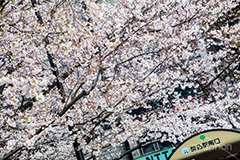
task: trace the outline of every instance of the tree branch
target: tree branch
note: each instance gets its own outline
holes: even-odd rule
[[[26,146],[19,146],[21,147],[17,147],[8,153],[4,155],[2,159],[0,160],[7,160],[13,155],[19,151],[23,150],[25,147]]]
[[[69,103],[68,103],[58,115],[61,116],[65,114],[67,110],[71,108],[79,99],[90,94],[91,91],[95,88],[98,81],[101,70],[101,68],[100,68],[97,74],[97,76],[95,80],[93,82],[89,90],[88,91],[84,90],[76,97]]]
[[[158,12],[156,12],[150,19],[149,17],[149,22],[148,22],[141,26],[130,34],[129,36],[120,43],[111,51],[106,55],[103,57],[101,61],[102,61],[108,57],[109,56],[116,51],[126,42],[135,34],[143,28],[145,27],[152,22],[151,20],[155,17],[156,17],[157,14],[158,16]]]
[[[193,16],[188,19],[183,21],[183,22],[176,24],[172,26],[173,28],[184,24],[189,22],[194,19],[195,16],[199,13],[200,9],[193,15]]]
[[[82,65],[77,64],[79,65],[74,66],[73,69],[72,69],[69,71],[64,73],[59,77],[62,77],[60,78],[64,80],[75,71],[73,70],[75,69],[81,66]],[[49,88],[46,90],[42,90],[43,94],[44,95],[48,94],[51,90],[52,89],[57,86],[57,81],[56,79],[53,83],[47,86]]]
[[[219,17],[213,24],[211,24],[209,28],[206,32],[210,32],[212,29],[220,27],[226,25],[227,23],[228,22],[234,19],[234,18],[238,18],[240,15],[240,13],[237,12],[240,10],[240,5],[239,3],[236,7],[232,8],[231,9],[226,12],[228,13],[224,13],[224,15]]]
[[[239,56],[233,58],[233,59],[224,70],[221,71],[223,72],[221,72],[214,78],[206,85],[204,87],[205,89],[210,86],[213,82],[219,78],[225,71],[229,69],[229,68],[233,63],[239,59],[238,57]]]
[[[84,89],[81,93],[70,102],[68,103],[58,115],[61,116],[65,114],[69,108],[70,108],[81,98],[87,95],[88,95],[86,91]]]

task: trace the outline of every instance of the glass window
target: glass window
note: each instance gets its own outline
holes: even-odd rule
[[[154,145],[153,144],[149,144],[143,147],[142,148],[144,154],[155,151]]]

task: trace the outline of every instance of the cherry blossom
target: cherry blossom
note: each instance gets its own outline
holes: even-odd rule
[[[100,159],[108,147],[116,148],[123,142],[127,140],[133,145],[137,141],[145,141],[150,138],[177,143],[198,132],[214,128],[223,128],[240,129],[239,110],[240,101],[238,96],[240,64],[239,41],[239,2],[232,0],[228,1],[160,0],[141,1],[137,0],[101,1],[86,0],[80,1],[50,1],[22,0],[20,1],[0,1],[0,8],[0,52],[0,152],[1,158],[40,159],[75,159],[75,153],[73,143],[78,142],[78,149],[82,149],[86,157]],[[131,111],[143,107],[147,110],[139,115],[134,115]],[[147,103],[158,100],[162,105],[155,108]],[[121,157],[119,152],[112,152],[111,157]]]

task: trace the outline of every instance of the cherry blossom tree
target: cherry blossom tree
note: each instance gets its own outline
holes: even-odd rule
[[[73,143],[78,144],[78,149],[82,149],[88,159],[100,159],[103,151],[110,147],[115,147],[127,140],[131,143],[137,140],[144,141],[148,137],[157,138],[163,141],[168,140],[174,143],[180,142],[192,134],[212,128],[231,128],[236,129],[240,128],[238,89],[240,85],[239,23],[240,7],[239,2],[232,0],[221,1],[213,0],[155,0],[141,1],[121,0],[109,3],[90,0],[77,1],[65,0],[55,1],[17,0],[0,0],[0,32],[1,36],[0,43],[1,54],[0,65],[0,145],[2,158],[25,159],[75,159]],[[141,115],[141,121],[130,112],[140,106],[149,109]],[[163,106],[153,109],[148,102],[156,100],[160,100]],[[193,94],[184,97],[178,89],[183,90],[191,88]],[[120,159],[122,155],[114,155]]]

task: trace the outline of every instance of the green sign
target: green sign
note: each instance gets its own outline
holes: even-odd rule
[[[140,157],[135,159],[136,160],[167,160],[168,158],[171,154],[175,147],[170,147],[172,148],[167,148],[167,149],[156,152]]]
[[[199,133],[188,138],[181,143],[174,151],[170,157],[169,155],[169,160],[178,160],[193,159],[197,159],[202,155],[212,152],[212,154],[211,158],[214,159],[219,159],[217,158],[213,158],[214,156],[218,156],[218,154],[214,154],[214,152],[218,152],[219,150],[223,150],[225,153],[230,155],[234,143],[239,143],[240,141],[240,131],[236,130],[219,129],[215,129],[213,130],[209,130]]]

